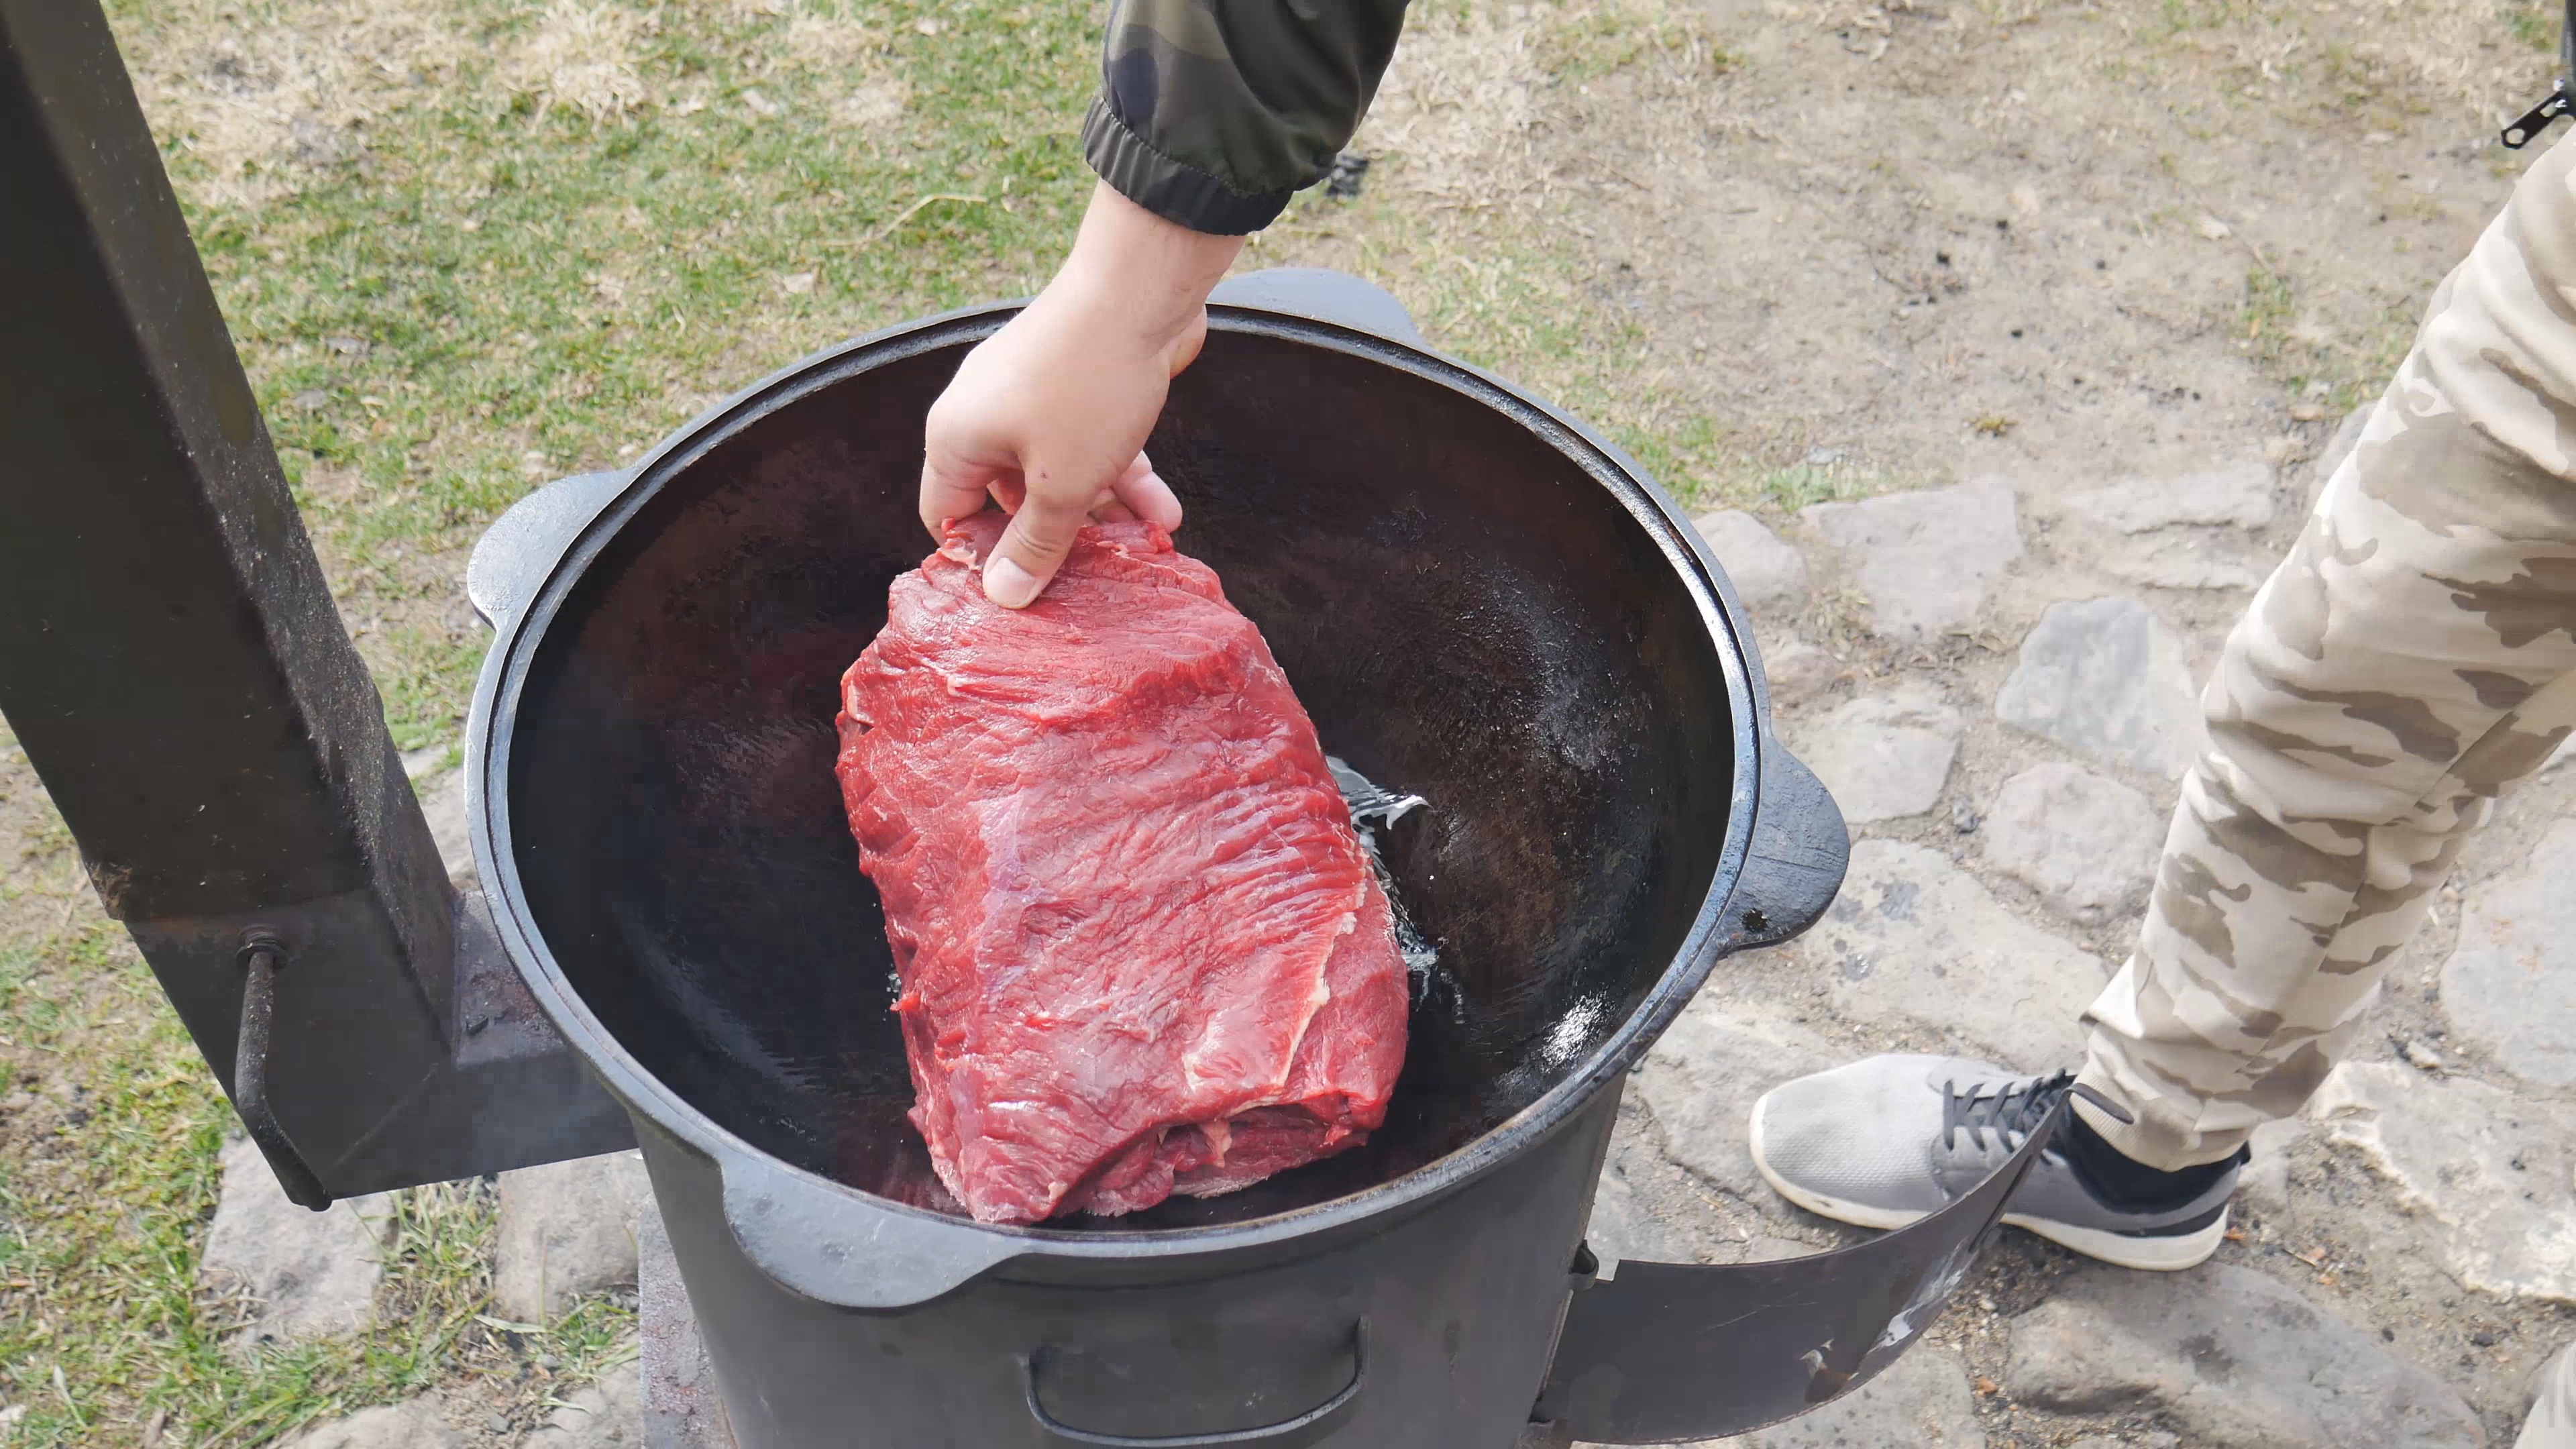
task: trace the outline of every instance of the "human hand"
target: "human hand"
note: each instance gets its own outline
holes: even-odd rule
[[[984,592],[995,604],[1018,609],[1035,600],[1062,563],[1084,521],[1138,518],[1172,529],[1181,524],[1181,505],[1142,452],[1174,377],[1196,357],[1206,332],[1205,298],[1241,246],[1241,238],[1203,235],[1165,222],[1104,185],[1096,188],[1073,252],[1042,294],[1006,326],[971,352],[928,415],[919,505],[922,522],[937,538],[947,522],[979,512],[989,497],[1013,517],[984,566]]]

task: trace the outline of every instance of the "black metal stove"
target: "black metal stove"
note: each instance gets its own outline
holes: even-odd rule
[[[12,524],[0,537],[0,704],[72,828],[109,912],[125,922],[290,1194],[304,1204],[640,1144],[734,1430],[743,1444],[1435,1447],[1718,1438],[1806,1410],[1867,1381],[1937,1315],[2047,1134],[1973,1195],[1917,1225],[1834,1255],[1731,1267],[1627,1262],[1603,1279],[1580,1241],[1623,1075],[1726,955],[1793,937],[1832,900],[1847,846],[1830,798],[1774,740],[1750,629],[1713,559],[1643,471],[1573,419],[1425,347],[1391,298],[1332,274],[1255,274],[1220,293],[1207,353],[1179,382],[1153,451],[1191,510],[1188,542],[1264,629],[1332,747],[1437,807],[1391,841],[1390,868],[1457,968],[1455,1000],[1421,1013],[1389,1125],[1368,1148],[1228,1197],[1111,1221],[999,1230],[941,1213],[928,1194],[883,987],[885,943],[829,788],[829,682],[881,624],[885,582],[923,551],[909,506],[922,414],[959,355],[1010,313],[993,307],[898,327],[797,364],[679,430],[629,471],[557,483],[512,509],[476,552],[469,591],[497,631],[469,730],[469,798],[486,896],[450,888],[326,587],[100,13],[87,0],[0,0],[0,450]]]

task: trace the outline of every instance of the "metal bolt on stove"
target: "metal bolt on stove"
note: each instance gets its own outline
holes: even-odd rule
[[[721,1404],[709,1401],[690,1346],[652,1407],[657,1440],[726,1434],[746,1446],[1470,1449],[1714,1439],[1804,1412],[1871,1379],[1939,1313],[2048,1133],[1971,1195],[1915,1225],[1833,1254],[1758,1264],[1597,1263],[1581,1240],[1624,1077],[1715,968],[1811,925],[1840,887],[1848,841],[1830,797],[1774,738],[1752,629],[1715,559],[1643,470],[1587,427],[1512,385],[1430,350],[1392,297],[1333,272],[1259,272],[1220,289],[1202,359],[1176,382],[1152,450],[1190,510],[1187,541],[1264,631],[1328,742],[1362,774],[1435,802],[1383,828],[1380,848],[1455,997],[1420,1012],[1388,1125],[1364,1148],[1228,1196],[1120,1218],[992,1228],[938,1210],[887,995],[888,948],[830,784],[832,682],[882,624],[886,584],[924,551],[910,503],[923,415],[963,352],[1013,314],[995,305],[896,326],[789,366],[680,428],[627,469],[542,488],[498,521],[473,556],[468,592],[496,632],[468,722],[467,798],[484,893],[452,889],[330,596],[103,17],[93,0],[0,0],[0,489],[0,705],[73,831],[108,912],[126,925],[289,1194],[303,1204],[642,1145],[677,1278],[647,1296],[692,1321]]]

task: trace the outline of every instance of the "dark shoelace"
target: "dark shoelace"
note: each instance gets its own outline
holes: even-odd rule
[[[1985,1148],[1989,1130],[2007,1147],[2042,1124],[2070,1091],[2124,1124],[2132,1121],[2131,1115],[2090,1087],[2077,1083],[2072,1072],[1976,1085],[1963,1092],[1954,1081],[1945,1082],[1941,1142],[1953,1146],[1957,1134],[1964,1129],[1977,1149]]]

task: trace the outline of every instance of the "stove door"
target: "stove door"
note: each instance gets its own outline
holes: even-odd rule
[[[1595,1282],[1574,1295],[1535,1419],[1562,1442],[1637,1444],[1697,1441],[1739,1435],[1819,1408],[1875,1377],[1929,1327],[1992,1236],[2013,1193],[2066,1116],[2065,1101],[2010,1160],[1977,1189],[1924,1220],[1848,1249],[1803,1258],[1725,1266],[1623,1261],[1612,1278]]]

